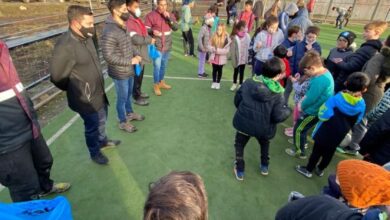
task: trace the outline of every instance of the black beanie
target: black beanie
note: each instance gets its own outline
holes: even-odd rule
[[[340,33],[338,38],[342,37],[348,41],[348,46],[349,46],[353,43],[355,38],[356,38],[356,34],[354,32],[350,31],[345,31]]]

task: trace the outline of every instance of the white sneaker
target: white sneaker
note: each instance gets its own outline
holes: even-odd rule
[[[211,89],[216,89],[216,83],[213,82],[211,86]]]
[[[231,91],[235,91],[237,88],[237,84],[233,84],[230,89]]]
[[[221,86],[220,87],[220,83],[216,83],[215,89],[219,90]]]
[[[237,87],[237,90],[239,90],[241,86],[241,85],[240,83]]]

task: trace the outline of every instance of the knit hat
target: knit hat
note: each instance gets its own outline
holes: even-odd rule
[[[348,202],[351,205],[357,208],[366,208],[378,205],[390,205],[390,172],[378,165],[360,160],[342,160],[337,167],[337,178],[340,184],[341,192]]]
[[[341,37],[347,40],[348,44],[348,47],[353,43],[355,38],[356,38],[356,34],[354,32],[350,31],[343,31],[345,32],[341,32],[338,37],[339,38]]]
[[[299,11],[298,7],[295,3],[291,2],[292,3],[288,3],[285,9],[285,11],[289,16],[293,16],[295,14]]]

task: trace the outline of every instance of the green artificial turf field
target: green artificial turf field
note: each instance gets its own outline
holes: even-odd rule
[[[270,152],[270,174],[266,177],[259,175],[259,146],[255,140],[250,141],[245,151],[246,167],[245,180],[241,183],[234,178],[233,171],[234,150],[233,145],[235,131],[232,126],[232,118],[235,111],[233,104],[234,93],[229,91],[233,69],[229,63],[225,66],[221,91],[210,90],[211,80],[197,80],[197,59],[183,56],[181,33],[175,33],[174,38],[174,46],[167,73],[167,77],[182,77],[166,79],[174,88],[170,91],[163,91],[163,96],[159,97],[152,95],[151,65],[147,66],[144,91],[151,94],[151,105],[147,107],[134,106],[135,111],[146,116],[146,121],[133,123],[140,129],[135,134],[128,134],[119,130],[117,126],[114,88],[107,93],[111,102],[107,127],[107,132],[110,138],[122,140],[122,144],[115,149],[110,149],[103,151],[110,159],[110,166],[99,166],[90,161],[84,140],[82,120],[78,119],[60,136],[50,146],[54,159],[52,178],[57,181],[68,181],[72,183],[72,190],[63,194],[71,201],[74,218],[83,220],[118,219],[141,219],[145,197],[147,196],[149,183],[173,170],[188,170],[198,173],[203,177],[208,195],[210,219],[226,220],[241,219],[273,219],[276,212],[286,202],[289,192],[295,190],[307,195],[318,194],[327,181],[326,176],[334,171],[337,161],[346,157],[337,153],[323,178],[315,177],[307,179],[296,172],[293,167],[298,164],[304,164],[308,161],[292,158],[285,154],[285,148],[291,146],[283,134],[283,129],[291,124],[291,119],[280,125],[276,137],[271,141]],[[327,56],[329,49],[335,45],[339,30],[330,25],[321,25],[322,30],[319,40],[323,48],[323,56]],[[42,130],[47,140],[76,114],[67,109],[62,112]],[[7,189],[0,192],[0,201],[10,202]],[[361,26],[353,26],[359,38],[356,43],[361,44]],[[196,40],[199,26],[194,28]],[[250,69],[246,69],[246,78],[250,75]],[[207,72],[211,74],[211,67],[207,65]],[[111,81],[107,79],[106,86],[110,85]]]

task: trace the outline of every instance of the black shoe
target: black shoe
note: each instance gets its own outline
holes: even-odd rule
[[[141,92],[143,93],[140,94],[140,97],[144,99],[148,99],[149,97],[150,96],[146,93]]]
[[[98,164],[101,165],[107,165],[109,161],[107,157],[101,153],[99,153],[95,156],[91,157],[92,161],[93,161]]]
[[[324,176],[324,171],[319,169],[317,166],[314,171],[315,174],[320,177]]]
[[[102,150],[104,149],[113,148],[119,145],[121,142],[120,140],[112,140],[108,139],[103,145],[100,149]]]
[[[140,99],[134,100],[134,104],[141,106],[145,106],[149,105],[149,102],[147,100],[139,98]]]

